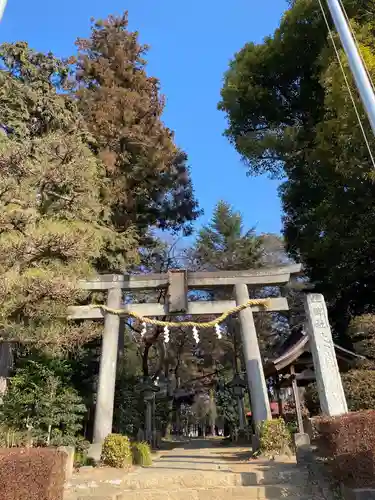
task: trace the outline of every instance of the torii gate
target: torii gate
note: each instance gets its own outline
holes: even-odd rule
[[[113,309],[122,309],[125,315],[130,311],[145,317],[153,317],[169,315],[219,315],[226,311],[249,301],[248,287],[283,286],[290,282],[293,277],[301,273],[301,266],[298,264],[274,268],[263,268],[244,271],[192,272],[184,270],[176,270],[161,274],[133,275],[101,275],[91,280],[82,282],[82,289],[107,291],[107,307]],[[99,378],[94,425],[93,443],[101,443],[112,430],[113,411],[120,324],[120,316],[87,306],[74,306],[70,308],[69,317],[76,320],[89,319],[93,320],[105,318],[100,361]],[[271,418],[271,414],[263,368],[254,321],[253,314],[265,309],[261,306],[251,306],[239,312],[241,332],[248,383],[251,399],[253,418],[256,426],[262,422]],[[166,303],[136,303],[122,304],[123,290],[134,291],[164,289],[168,290],[168,299]],[[215,301],[188,301],[188,290],[211,288],[233,288],[235,299]],[[266,311],[271,312],[289,310],[288,301],[285,297],[269,298]],[[315,331],[314,314],[307,300],[305,308],[313,338]],[[314,360],[319,366],[319,373],[324,374],[324,353],[317,348]],[[326,398],[327,386],[326,381],[321,385],[321,395]],[[346,412],[343,405],[336,405],[336,414]],[[322,299],[325,308],[324,300],[321,295],[309,294]],[[336,381],[331,372],[328,377]],[[328,322],[329,338],[332,338]]]

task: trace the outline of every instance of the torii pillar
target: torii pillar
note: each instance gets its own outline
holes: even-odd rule
[[[253,315],[251,308],[248,307],[239,312],[241,332],[248,384],[251,400],[251,407],[255,429],[258,434],[261,423],[272,418],[270,406],[259,346]],[[249,301],[248,285],[244,284],[235,284],[235,297],[237,305],[242,305]]]

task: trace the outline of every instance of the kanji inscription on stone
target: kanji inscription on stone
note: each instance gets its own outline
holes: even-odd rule
[[[307,319],[307,328],[309,336],[311,352],[313,357],[315,373],[321,408],[323,413],[330,416],[339,415],[347,412],[347,406],[336,356],[331,330],[329,323],[327,310],[323,295],[319,294],[307,294],[305,302],[305,308]]]

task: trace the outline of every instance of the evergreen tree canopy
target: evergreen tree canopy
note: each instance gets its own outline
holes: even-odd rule
[[[76,107],[69,97],[58,93],[60,73],[62,79],[66,68],[51,55],[45,56],[32,52],[25,44],[3,45],[0,50],[3,66],[0,76],[3,81],[0,92],[1,120],[6,132],[0,136],[0,271],[2,278],[0,285],[0,329],[1,337],[40,342],[55,342],[62,345],[71,345],[95,334],[95,330],[90,323],[74,324],[67,321],[67,308],[83,295],[77,289],[77,281],[93,273],[95,264],[108,246],[121,246],[126,263],[131,265],[137,256],[137,242],[132,228],[120,235],[110,229],[106,223],[109,213],[100,196],[105,182],[104,169],[88,147]]]
[[[245,161],[251,174],[268,173],[283,179],[280,190],[284,212],[284,233],[289,251],[294,258],[302,261],[311,279],[329,300],[333,319],[338,332],[344,332],[352,316],[373,310],[375,299],[375,262],[373,249],[375,241],[375,190],[373,168],[340,67],[333,49],[318,3],[312,0],[295,0],[283,17],[278,29],[261,44],[249,43],[235,56],[226,75],[219,107],[226,113],[228,121],[227,135]],[[358,39],[361,51],[371,74],[375,75],[374,19],[375,7],[373,2],[352,0],[344,2]],[[337,36],[335,36],[348,79],[355,95],[361,116],[373,151],[375,143]]]
[[[23,359],[11,380],[10,386],[0,407],[0,423],[14,430],[21,430],[30,429],[32,437],[36,439],[39,444],[49,444],[60,445],[61,442],[75,444],[75,435],[82,427],[82,421],[86,408],[78,394],[69,384],[69,372],[64,363],[58,360],[40,359]]]
[[[67,83],[70,69],[67,62],[55,57],[52,53],[45,54],[31,50],[26,42],[17,42],[13,44],[5,43],[0,46],[0,123],[4,130],[19,140],[43,136],[49,132],[62,131],[69,132],[72,128],[78,128],[79,116],[74,103],[63,91],[67,89]]]
[[[212,220],[208,225],[202,228],[199,232],[194,251],[194,257],[200,266],[208,270],[244,270],[259,266],[262,254],[262,242],[261,238],[257,237],[253,229],[244,231],[242,217],[240,213],[235,211],[227,202],[220,201],[215,208],[213,213]]]
[[[111,220],[117,230],[121,232],[134,224],[142,236],[151,227],[176,230],[184,229],[187,234],[191,231],[190,223],[199,215],[191,184],[186,155],[176,147],[172,131],[165,126],[161,118],[164,107],[164,99],[159,92],[159,81],[147,75],[145,58],[148,47],[139,43],[137,33],[128,31],[128,17],[126,12],[122,17],[111,16],[103,21],[98,21],[93,24],[90,38],[76,41],[79,51],[76,76],[78,105],[94,139],[94,150],[105,166],[108,183],[104,195],[111,207]]]

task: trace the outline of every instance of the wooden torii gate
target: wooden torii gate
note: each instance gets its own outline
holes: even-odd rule
[[[248,287],[258,288],[264,286],[283,286],[302,271],[300,264],[274,268],[263,268],[245,271],[203,272],[189,272],[185,270],[177,270],[162,274],[132,275],[101,275],[89,281],[82,282],[81,287],[86,290],[94,290],[107,291],[107,306],[112,309],[122,309],[125,313],[131,311],[146,317],[154,317],[168,315],[219,315],[236,306],[244,304],[249,301]],[[93,309],[88,306],[73,306],[70,310],[70,318],[77,320],[87,319],[94,320],[104,319],[104,332],[103,332],[93,438],[93,443],[101,443],[112,430],[113,411],[120,324],[120,316],[106,312],[99,308]],[[253,417],[256,424],[271,418],[271,413],[256,331],[252,314],[264,310],[263,306],[253,306],[242,310],[239,314],[248,384],[251,397]],[[167,303],[123,303],[123,291],[141,291],[167,289]],[[205,301],[188,301],[188,290],[216,289],[214,288],[233,288],[233,300]],[[267,311],[288,311],[288,303],[285,297],[270,298]]]

